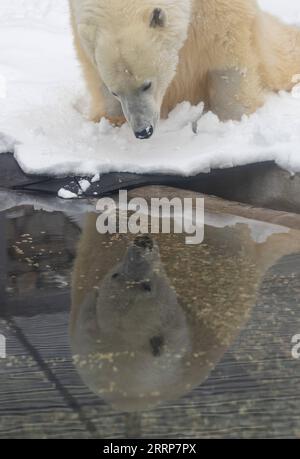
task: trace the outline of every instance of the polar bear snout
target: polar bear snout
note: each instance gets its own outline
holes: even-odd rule
[[[154,247],[154,244],[153,240],[150,236],[146,234],[142,234],[142,235],[137,236],[134,241],[134,245],[138,247],[142,248],[146,250],[147,249],[150,251],[152,251]]]
[[[145,94],[132,94],[132,93],[125,96],[120,96],[120,100],[124,116],[128,122],[136,138],[142,140],[150,139],[154,133],[156,125],[159,119],[159,111],[156,106],[154,99],[150,96]]]

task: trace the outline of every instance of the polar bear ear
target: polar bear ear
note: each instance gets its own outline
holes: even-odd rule
[[[150,23],[150,27],[155,28],[161,27],[162,28],[166,26],[167,20],[167,15],[165,11],[159,8],[155,8],[151,14]]]

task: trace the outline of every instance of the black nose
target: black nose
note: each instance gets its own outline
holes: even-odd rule
[[[136,237],[134,241],[134,245],[143,249],[147,249],[152,250],[153,248],[153,241],[149,235],[140,235]]]
[[[135,135],[137,139],[141,139],[141,140],[150,138],[153,134],[154,133],[154,129],[152,125],[149,126],[143,130],[139,132],[135,132]]]

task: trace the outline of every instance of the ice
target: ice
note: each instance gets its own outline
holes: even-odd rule
[[[300,82],[291,94],[284,93],[269,95],[265,105],[252,116],[243,118],[241,122],[221,123],[215,115],[208,113],[202,116],[203,106],[192,107],[186,102],[177,107],[167,120],[161,122],[154,136],[146,141],[137,140],[127,125],[115,129],[104,119],[98,124],[90,123],[85,116],[88,100],[73,48],[69,22],[67,0],[1,0],[0,5],[0,152],[14,151],[15,157],[25,172],[34,174],[94,176],[112,171],[122,171],[144,173],[160,172],[188,176],[202,171],[206,172],[213,168],[222,168],[269,160],[275,160],[277,164],[291,172],[300,172]],[[286,21],[300,24],[300,0],[260,0],[263,7],[276,14]]]
[[[78,197],[78,195],[66,189],[62,188],[58,191],[58,197],[62,198],[63,199],[74,199]]]
[[[83,179],[79,181],[80,189],[81,187],[82,192],[86,192],[91,186],[91,182],[85,179]]]
[[[91,180],[91,183],[96,183],[100,181],[100,174],[98,173],[94,175]]]

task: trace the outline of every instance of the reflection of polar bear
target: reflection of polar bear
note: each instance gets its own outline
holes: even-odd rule
[[[298,231],[281,232],[278,226],[267,234],[264,227],[262,240],[258,243],[253,240],[254,228],[238,221],[222,228],[219,218],[215,227],[207,226],[204,244],[197,246],[186,246],[184,235],[155,235],[156,243],[148,237],[136,237],[129,235],[100,235],[96,229],[97,214],[89,214],[79,245],[73,276],[71,327],[71,340],[76,366],[84,381],[94,392],[120,410],[128,411],[145,409],[165,400],[176,399],[204,381],[233,341],[248,318],[256,299],[256,292],[267,269],[284,255],[300,249],[300,239]],[[262,225],[256,225],[259,232]]]
[[[173,384],[181,370],[181,358],[174,359],[172,355],[184,355],[190,350],[188,329],[185,316],[178,303],[176,293],[172,287],[161,262],[157,245],[149,238],[140,236],[127,249],[121,262],[111,269],[93,290],[89,292],[80,308],[77,326],[73,335],[73,350],[77,358],[77,365],[83,378],[95,392],[107,399],[113,399],[113,403],[126,408],[136,404],[137,394],[147,396],[147,403],[155,402],[162,392]]]
[[[164,116],[181,101],[187,100],[194,104],[203,101],[223,119],[240,118],[242,114],[254,112],[263,102],[265,92],[270,90],[291,89],[293,76],[300,73],[300,32],[297,28],[284,25],[274,17],[261,11],[255,0],[154,0],[143,2],[139,0],[70,0],[76,47],[92,97],[93,106],[91,116],[95,121],[106,116],[119,123],[124,115],[138,138],[151,137],[160,114]]]

